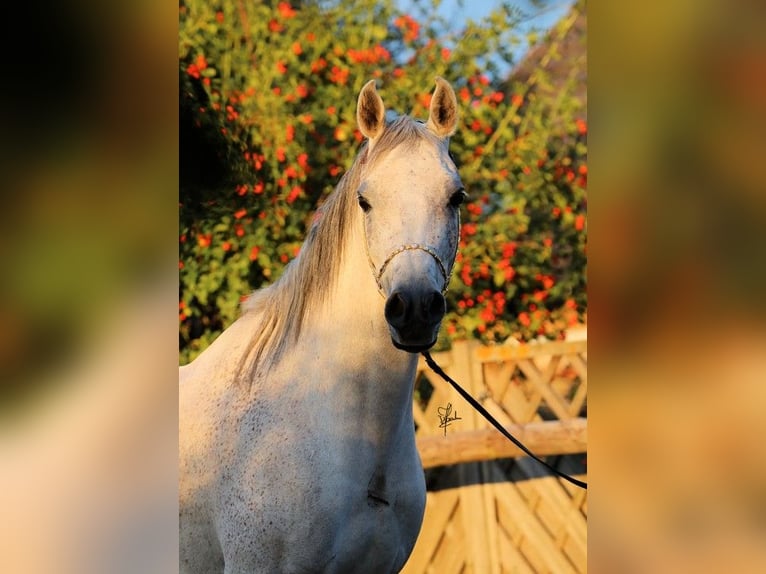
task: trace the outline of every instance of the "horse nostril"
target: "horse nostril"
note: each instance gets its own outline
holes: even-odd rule
[[[427,318],[433,321],[440,320],[446,312],[446,301],[442,294],[437,291],[434,291],[425,309]]]
[[[441,320],[446,312],[446,301],[442,294],[436,290],[425,294],[411,296],[404,292],[396,291],[388,299],[385,306],[385,316],[390,325],[398,329],[403,328],[414,321],[415,323],[434,324]]]
[[[392,326],[399,327],[403,326],[406,322],[407,317],[408,305],[407,301],[400,292],[394,292],[388,299],[385,306],[385,316],[387,320]]]

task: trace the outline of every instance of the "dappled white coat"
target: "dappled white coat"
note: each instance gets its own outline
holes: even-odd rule
[[[458,223],[446,207],[452,193],[463,192],[454,166],[447,156],[447,138],[454,130],[456,119],[454,91],[439,78],[430,115],[449,120],[428,124],[444,143],[427,138],[405,151],[393,149],[384,156],[365,180],[373,208],[368,215],[356,206],[344,240],[343,260],[326,301],[306,313],[298,338],[276,361],[262,360],[262,365],[248,372],[242,365],[262,327],[263,310],[248,310],[193,362],[180,370],[180,572],[271,573],[329,572],[387,573],[400,571],[413,548],[422,523],[425,501],[424,475],[415,444],[412,397],[418,354],[396,348],[391,340],[406,347],[409,343],[386,319],[386,298],[411,282],[441,292],[446,281],[438,259],[451,268],[455,254]],[[383,104],[370,82],[360,95],[359,127],[374,146],[383,129]],[[411,241],[429,245],[436,255],[417,249],[405,251],[389,262],[379,284],[375,277],[387,254]],[[365,104],[375,109],[365,116]]]

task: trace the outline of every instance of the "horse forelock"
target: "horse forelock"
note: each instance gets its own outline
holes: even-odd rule
[[[245,380],[252,381],[260,371],[265,371],[278,362],[281,357],[297,340],[309,313],[319,308],[328,298],[338,277],[349,230],[359,211],[356,199],[356,193],[365,175],[391,150],[400,146],[413,146],[424,138],[438,145],[440,140],[422,124],[407,116],[401,116],[388,125],[372,147],[364,143],[350,168],[341,179],[335,189],[319,208],[298,256],[286,268],[283,274],[274,284],[254,292],[242,306],[243,313],[261,314],[260,328],[251,341],[242,359],[240,371]]]

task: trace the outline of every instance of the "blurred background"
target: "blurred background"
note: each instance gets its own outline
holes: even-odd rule
[[[764,313],[766,183],[761,165],[766,153],[766,49],[758,6],[708,1],[630,4],[588,1],[587,308],[591,389],[589,400],[589,568],[595,572],[762,572],[766,563],[766,455],[760,441],[766,434],[766,327]],[[2,207],[0,211],[0,356],[2,403],[0,437],[0,502],[3,508],[0,570],[32,572],[119,572],[172,571],[177,567],[176,461],[179,289],[178,6],[83,2],[40,8],[14,6],[6,18],[36,49],[23,49],[6,37],[1,141]]]
[[[589,166],[589,353],[591,378],[589,440],[592,510],[589,523],[589,558],[595,572],[759,572],[766,564],[766,453],[759,442],[766,432],[766,315],[766,179],[760,165],[766,151],[766,37],[758,31],[764,12],[752,4],[715,2],[623,3],[589,2]]]
[[[177,567],[177,257],[178,199],[177,6],[168,3],[84,2],[14,4],[5,15],[15,38],[3,37],[3,88],[0,98],[0,172],[2,196],[0,215],[0,428],[0,572],[125,572],[174,571]]]

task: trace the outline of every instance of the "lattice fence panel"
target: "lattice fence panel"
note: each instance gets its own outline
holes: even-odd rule
[[[587,571],[587,493],[561,479],[547,476],[529,458],[493,460],[436,469],[436,490],[429,490],[423,527],[414,551],[403,572],[407,574],[431,573],[490,574],[515,573],[582,573]],[[536,423],[543,421],[565,421],[586,416],[587,366],[586,341],[511,347],[484,348],[473,344],[457,344],[450,352],[433,355],[438,363],[504,425]],[[447,383],[421,365],[414,411],[418,437],[445,434],[440,422],[448,403],[461,418],[446,429],[447,433],[465,433],[489,427]]]

